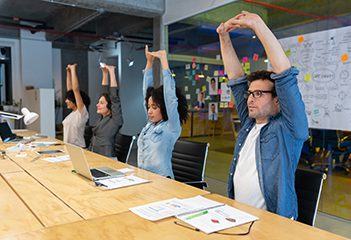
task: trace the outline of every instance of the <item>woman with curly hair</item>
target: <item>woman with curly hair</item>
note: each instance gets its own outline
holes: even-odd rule
[[[166,52],[163,50],[152,52],[148,52],[148,46],[146,46],[145,51],[147,62],[144,74],[144,78],[143,89],[148,118],[148,122],[141,132],[138,141],[138,166],[144,169],[166,177],[174,178],[171,159],[174,146],[181,133],[181,124],[185,122],[187,118],[187,103],[185,97],[175,85],[175,81],[173,78],[169,68]],[[152,66],[156,57],[160,60],[163,74],[163,85],[157,88],[153,88],[153,77]]]

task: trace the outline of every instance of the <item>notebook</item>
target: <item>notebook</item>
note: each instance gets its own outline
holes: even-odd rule
[[[18,136],[12,132],[7,122],[1,122],[0,125],[0,136],[3,142],[7,143],[8,142],[17,142],[23,140],[23,137]]]
[[[106,167],[102,167],[90,169],[84,150],[82,148],[69,144],[65,144],[66,148],[72,162],[75,172],[95,182],[96,181],[104,179],[120,177],[125,176],[125,174],[116,170]]]

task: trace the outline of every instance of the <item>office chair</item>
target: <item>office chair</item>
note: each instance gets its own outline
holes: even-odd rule
[[[318,171],[308,170],[298,168],[295,173],[295,188],[297,196],[298,204],[298,216],[297,221],[310,225],[310,226],[314,226],[316,216],[322,188],[323,182],[326,178],[326,174]]]
[[[174,175],[176,180],[202,189],[208,185],[204,180],[204,175],[209,144],[207,143],[186,141],[184,140],[177,140],[172,153],[172,166]]]
[[[118,161],[125,162],[123,163],[128,163],[129,156],[133,145],[133,143],[136,138],[135,136],[130,136],[117,133],[115,139],[115,150],[117,157]]]
[[[84,138],[86,146],[86,148],[89,148],[91,142],[92,134],[93,136],[92,130],[93,126],[86,125],[84,131]]]

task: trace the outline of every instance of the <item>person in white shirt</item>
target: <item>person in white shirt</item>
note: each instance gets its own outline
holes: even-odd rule
[[[64,138],[64,142],[67,143],[73,144],[77,146],[85,148],[86,146],[84,138],[84,132],[86,123],[89,119],[89,115],[87,109],[90,103],[90,100],[87,94],[82,91],[80,91],[77,74],[77,64],[69,64],[66,69],[67,76],[66,77],[66,83],[67,89],[65,102],[68,109],[71,109],[72,111],[63,121]]]

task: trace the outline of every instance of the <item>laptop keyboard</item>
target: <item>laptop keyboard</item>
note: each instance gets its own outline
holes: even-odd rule
[[[99,178],[109,176],[109,175],[96,169],[90,169],[91,173],[94,178]]]

